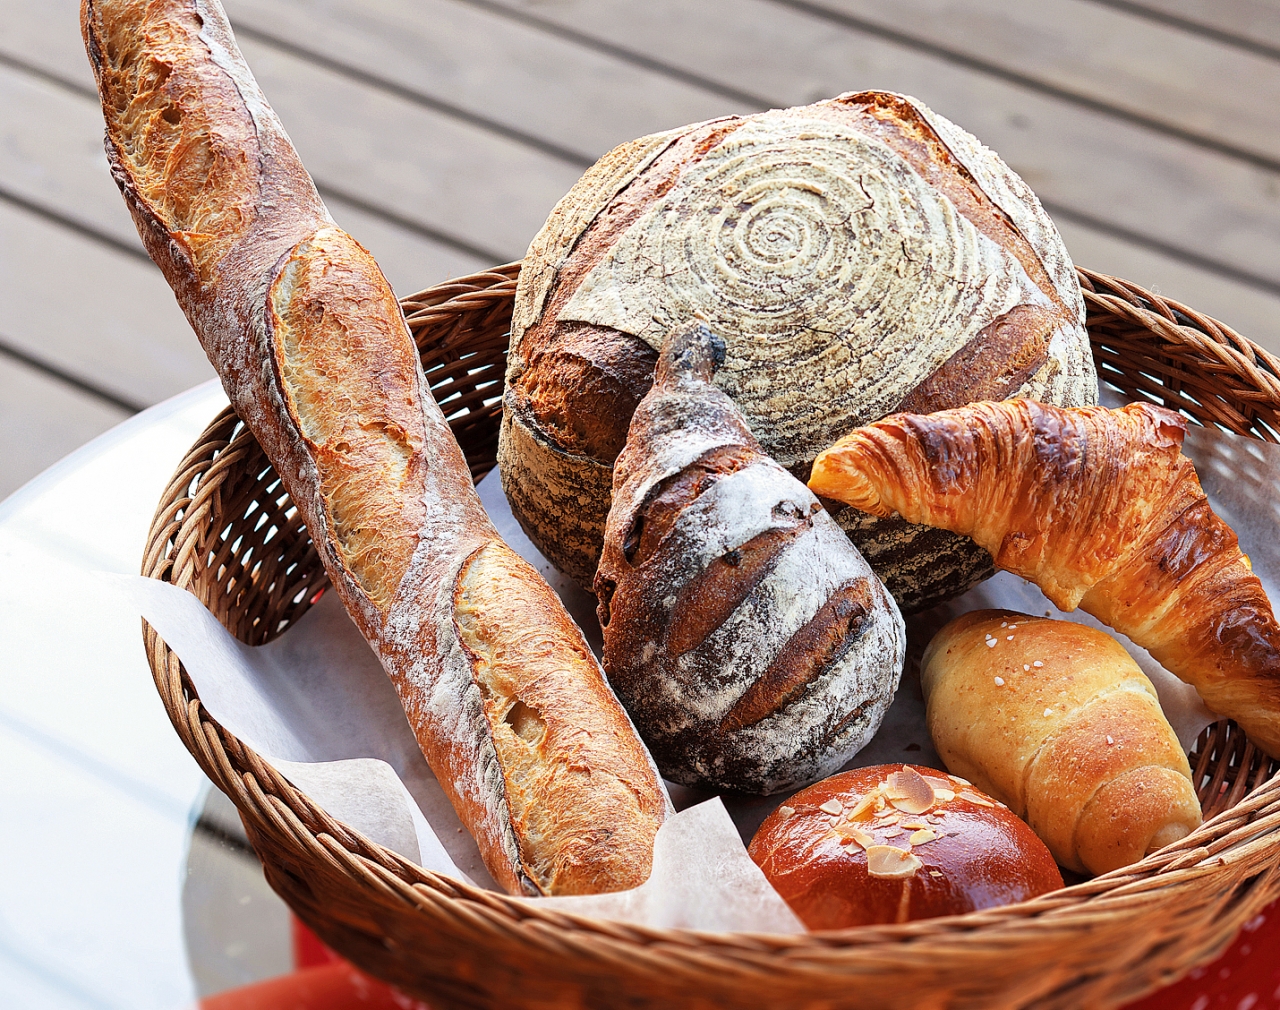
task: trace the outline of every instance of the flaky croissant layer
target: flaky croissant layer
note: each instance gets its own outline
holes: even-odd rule
[[[1035,582],[1061,610],[1080,607],[1149,650],[1162,665],[1195,687],[1211,710],[1235,719],[1267,754],[1280,756],[1280,630],[1265,591],[1240,550],[1235,533],[1212,511],[1190,460],[1180,453],[1187,421],[1170,410],[1142,402],[1115,411],[1099,407],[1059,408],[1024,399],[979,403],[926,415],[897,414],[854,431],[817,457],[810,481],[811,490],[880,517],[896,513],[907,520],[967,535],[991,553],[997,566]]]

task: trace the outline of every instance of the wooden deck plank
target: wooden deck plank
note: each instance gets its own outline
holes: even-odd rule
[[[0,500],[58,460],[92,438],[112,427],[128,416],[128,412],[78,390],[0,352]]]
[[[19,209],[0,202],[0,340],[35,359],[138,407],[149,405],[210,378],[214,374],[165,281],[150,263],[124,254]]]
[[[1038,0],[1033,4],[1010,3],[1005,0],[822,0],[799,0],[806,8],[826,10],[997,69],[1001,72],[1162,125],[1172,131],[1187,133],[1275,162],[1280,161],[1280,61],[1128,11],[1081,0]]]
[[[1059,218],[1057,225],[1074,262],[1098,271],[1111,274],[1137,283],[1162,296],[1182,302],[1223,322],[1273,353],[1280,354],[1280,296],[1217,275],[1079,223]]]
[[[1050,203],[1095,219],[1114,221],[1133,233],[1280,284],[1280,179],[1270,173],[1071,105],[759,0],[738,0],[734,8],[751,16],[726,20],[716,3],[651,5],[642,12],[614,0],[547,6],[504,0],[509,6],[534,9],[572,28],[595,31],[612,44],[638,46],[644,54],[714,75],[727,86],[763,89],[775,105],[799,102],[850,87],[878,85],[913,92],[967,126],[1004,155]],[[321,183],[338,176],[354,188],[395,194],[392,209],[421,222],[426,202],[457,202],[458,186],[416,186],[392,165],[382,168],[382,178],[367,179],[352,158],[334,157],[335,151],[377,153],[378,139],[349,135],[342,110],[367,101],[394,114],[396,98],[370,98],[368,86],[313,67],[309,76],[326,78],[337,101],[324,102],[325,114],[306,113],[311,80],[286,80],[306,62],[246,39],[247,50],[257,46],[259,73]],[[604,129],[596,124],[609,113],[608,101],[579,103],[580,116],[564,116],[556,94],[538,93],[528,75],[507,76],[508,59],[479,64],[486,72],[439,82],[431,94],[466,108],[478,109],[559,143],[588,151]],[[410,52],[431,38],[430,24],[392,5],[379,23],[372,8],[362,8],[379,27],[342,54],[367,70],[404,73],[409,59],[376,65],[377,35],[399,35]],[[423,222],[451,235],[475,223],[489,252],[516,256],[535,229],[558,188],[546,185],[540,208],[498,234],[466,212]],[[536,99],[512,112],[495,95],[519,91]],[[293,37],[323,50],[336,41],[319,29]],[[424,147],[466,143],[474,137],[418,135]],[[565,189],[575,173],[567,166],[555,172]],[[423,89],[429,83],[425,69],[410,84]],[[579,79],[578,93],[589,93],[590,79]],[[390,191],[381,183],[389,175],[397,176]],[[718,103],[701,95],[708,112]],[[414,153],[397,141],[411,163]],[[715,34],[716,16],[726,28]],[[538,108],[557,110],[539,118]]]
[[[640,7],[621,0],[561,0],[553,5],[526,0],[468,0],[500,5],[563,29],[589,33],[601,41],[673,67],[695,67],[721,85],[760,92],[772,105],[798,104],[845,91],[874,87],[914,94],[994,147],[1029,183],[1049,207],[1108,222],[1194,259],[1206,260],[1280,293],[1280,174],[1097,111],[811,15],[762,0],[706,0],[698,4],[656,0]]]
[[[97,100],[10,66],[0,65],[0,192],[61,219],[71,221],[141,255],[143,251],[134,225],[110,176],[102,148],[102,119]],[[327,201],[335,218],[372,250],[398,290],[407,291],[492,264],[489,258],[469,254],[374,215],[331,193]]]
[[[241,38],[242,49],[259,82],[286,127],[301,156],[321,188],[336,192],[355,191],[370,203],[487,252],[494,262],[519,257],[553,206],[579,176],[583,168],[478,126],[359,82],[258,41]]]
[[[145,255],[132,220],[110,175],[102,143],[102,112],[96,101],[14,68],[0,65],[0,192],[78,224],[138,254]]]
[[[7,195],[59,219],[70,221],[142,256],[144,252],[133,223],[108,170],[102,147],[102,118],[97,102],[15,69],[0,65],[0,199]],[[471,255],[378,217],[330,193],[327,202],[336,220],[359,238],[372,251],[398,291],[408,291],[491,265],[490,258]]]
[[[722,96],[511,20],[494,12],[444,0],[227,0],[225,6],[242,38],[249,31],[266,34],[376,78],[572,150],[588,163],[618,144],[648,133],[733,112],[755,111],[758,105],[728,103]]]
[[[1218,254],[1204,221],[1216,222],[1218,247],[1252,243],[1255,254],[1226,263],[1249,271],[1277,241],[1279,210],[1259,207],[1259,194],[1276,204],[1276,179],[1217,155],[1182,162],[1188,146],[1169,137],[1153,152],[1148,133],[1129,124],[1129,147],[1107,157],[1113,120],[934,59],[868,36],[760,0],[738,0],[738,16],[727,21],[723,0],[687,5],[661,0],[642,11],[610,0],[551,4],[499,0],[562,27],[560,34],[510,18],[489,0],[377,0],[229,0],[251,62],[323,188],[336,217],[374,252],[401,293],[520,252],[553,201],[577,178],[578,166],[483,129],[485,118],[587,158],[625,137],[750,106],[725,91],[754,92],[771,104],[790,104],[873,83],[916,92],[1000,150],[1054,206],[1078,213],[1063,224],[1082,263],[1122,272],[1128,262],[1168,293],[1212,312],[1258,339],[1275,340],[1271,292],[1225,278],[1079,223],[1092,217],[1118,221],[1135,234],[1211,259]],[[0,185],[136,245],[136,238],[99,153],[100,119],[95,103],[0,66],[0,93],[9,95],[0,114]],[[19,52],[23,61],[82,86],[90,80],[75,25],[76,0],[46,0],[38,6],[0,0],[0,53]],[[261,38],[265,32],[406,92],[399,95],[311,62]],[[567,39],[571,29],[689,73],[678,80],[656,66]],[[425,101],[457,108],[462,118],[428,108]],[[540,198],[524,189],[529,161]],[[432,232],[461,240],[463,248],[433,239]],[[343,202],[337,190],[355,196],[367,209]],[[1165,206],[1180,208],[1171,228]],[[387,213],[405,218],[405,228],[388,220]],[[1108,258],[1094,263],[1086,249]]]
[[[38,68],[89,91],[96,87],[80,35],[79,20],[79,0],[0,0],[0,54]]]
[[[1135,11],[1148,11],[1180,20],[1190,27],[1198,26],[1274,49],[1280,49],[1280,7],[1272,0],[1093,0],[1098,3]]]

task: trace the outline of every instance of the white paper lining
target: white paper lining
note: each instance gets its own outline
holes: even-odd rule
[[[265,758],[334,817],[425,868],[490,888],[495,886],[477,851],[423,758],[394,691],[374,655],[332,593],[327,593],[285,636],[257,649],[235,641],[192,594],[142,577],[103,576],[114,580],[184,663],[205,707],[219,722]],[[743,843],[784,797],[714,797],[677,786],[668,786],[678,812],[658,832],[651,880],[637,889],[608,895],[533,899],[559,909],[662,928],[798,932],[804,929],[747,855]],[[1280,447],[1203,428],[1191,428],[1184,451],[1193,459],[1215,510],[1233,526],[1272,600],[1280,580],[1280,505],[1272,496],[1280,466]],[[991,606],[1103,626],[1084,613],[1061,614],[1034,585],[1007,573],[1000,573],[968,593],[908,622],[909,655],[917,656],[934,630],[959,613]],[[926,732],[917,670],[910,660],[898,694],[879,733],[847,767],[903,761],[942,768]],[[557,572],[535,549],[511,515],[495,472],[480,483],[481,499],[504,538],[546,576],[598,651],[600,639],[593,598]],[[1118,636],[1155,684],[1166,714],[1186,749],[1213,718],[1193,690],[1156,665],[1146,652]]]

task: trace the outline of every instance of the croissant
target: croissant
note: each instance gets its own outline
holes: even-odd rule
[[[1267,596],[1239,547],[1235,533],[1211,510],[1191,462],[1180,453],[1187,422],[1173,411],[1142,402],[1115,411],[1099,407],[1068,409],[1017,399],[977,403],[928,415],[896,414],[852,432],[816,458],[810,489],[877,516],[899,513],[905,520],[968,535],[991,553],[997,566],[1031,580],[1063,611],[1081,608],[1150,651],[1164,667],[1196,688],[1208,708],[1236,720],[1258,747],[1280,757],[1280,631]]]
[[[1187,758],[1160,708],[1153,686],[1121,645],[1105,633],[1072,622],[1031,617],[1011,611],[986,610],[966,613],[940,629],[922,656],[921,680],[930,735],[948,770],[966,778],[1025,818],[1059,863],[1078,872],[1101,873],[1124,866],[1187,835],[1202,822]]]
[[[904,623],[890,594],[810,490],[761,450],[735,405],[710,380],[724,354],[724,343],[701,324],[668,335],[658,360],[654,384],[635,413],[614,473],[614,489],[595,586],[604,641],[603,667],[666,778],[676,782],[762,793],[791,788],[836,771],[875,734],[899,684],[905,650]]]

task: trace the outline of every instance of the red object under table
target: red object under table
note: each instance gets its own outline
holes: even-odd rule
[[[295,973],[207,998],[200,1003],[200,1010],[429,1010],[427,1005],[401,994],[388,985],[363,973],[334,954],[308,929],[295,919],[294,926]],[[1280,902],[1275,902],[1249,921],[1224,955],[1210,965],[1194,970],[1189,976],[1124,1008],[1128,1010],[1280,1010]]]

